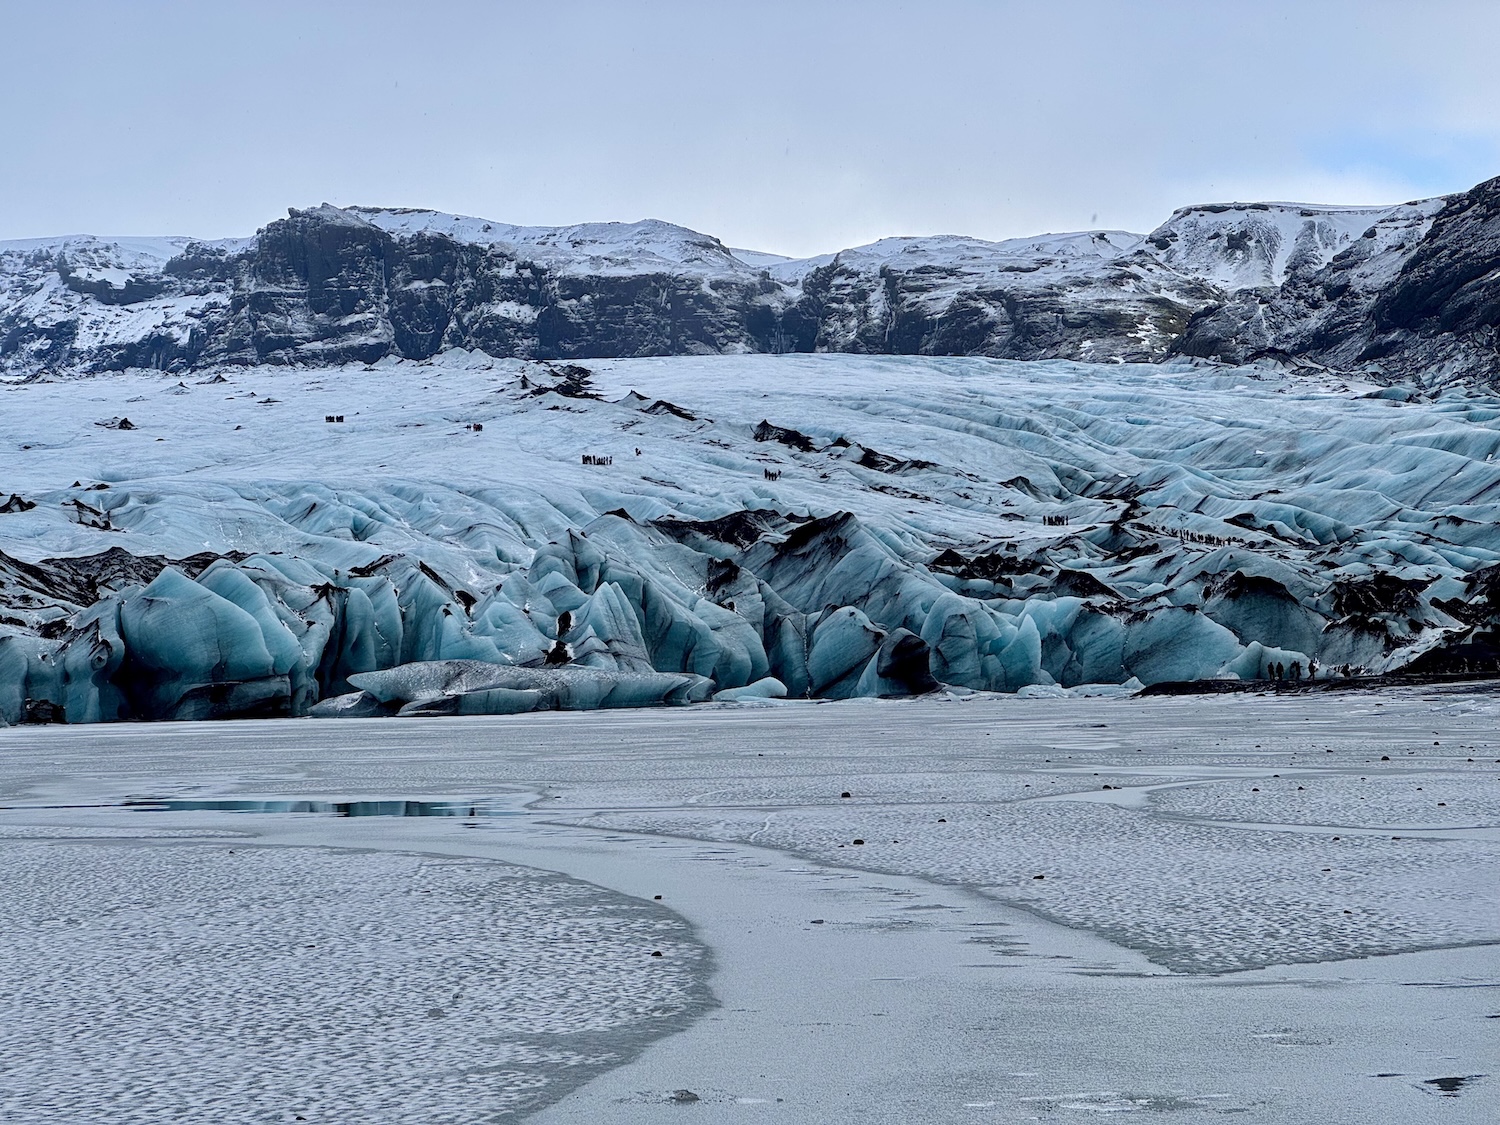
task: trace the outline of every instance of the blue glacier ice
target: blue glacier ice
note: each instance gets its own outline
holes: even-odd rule
[[[1498,667],[1500,402],[1477,390],[1388,393],[1332,373],[1205,365],[1145,366],[843,356],[756,356],[591,362],[587,376],[459,352],[434,361],[314,370],[225,369],[222,381],[181,389],[145,372],[1,388],[0,441],[13,449],[2,490],[25,498],[0,512],[0,720],[81,722],[245,716],[485,713],[753,699],[900,696],[935,690],[1016,692],[1206,679],[1287,680],[1396,672],[1476,672]],[[77,420],[84,387],[90,416],[129,413],[137,428],[111,431]]]

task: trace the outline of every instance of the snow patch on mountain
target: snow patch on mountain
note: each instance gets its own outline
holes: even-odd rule
[[[1174,268],[1217,285],[1230,293],[1245,289],[1279,287],[1292,274],[1309,274],[1321,268],[1371,228],[1389,220],[1401,207],[1341,207],[1278,202],[1200,205],[1177,210],[1169,220],[1145,238],[1161,261]]]
[[[419,234],[437,234],[462,244],[501,246],[562,273],[631,275],[659,270],[663,272],[687,271],[708,276],[742,276],[754,269],[715,238],[658,219],[628,223],[587,223],[555,228],[517,226],[425,210],[364,207],[343,208],[341,214],[360,218],[396,237],[407,238]]]

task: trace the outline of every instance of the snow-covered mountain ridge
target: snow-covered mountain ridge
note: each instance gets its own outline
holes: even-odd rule
[[[1290,203],[1211,204],[1181,209],[1149,235],[1096,231],[989,242],[957,236],[894,238],[802,261],[729,248],[713,237],[657,220],[537,229],[416,209],[324,206],[291,212],[245,240],[71,237],[0,242],[0,377],[21,380],[143,367],[181,373],[227,365],[368,363],[390,356],[421,360],[455,347],[505,358],[548,359],[808,351],[1153,362],[1181,354],[1244,362],[1269,356],[1405,378],[1493,377],[1500,315],[1499,179],[1454,196],[1382,208],[1327,207]]]

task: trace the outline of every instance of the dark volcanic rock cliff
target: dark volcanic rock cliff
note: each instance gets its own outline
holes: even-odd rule
[[[1365,353],[1372,358],[1428,352],[1463,368],[1494,371],[1500,358],[1496,335],[1500,327],[1500,177],[1450,199],[1435,218],[1430,231],[1404,263],[1394,283],[1378,296],[1372,310],[1374,337]]]
[[[889,239],[840,254],[812,271],[804,281],[802,302],[818,325],[816,345],[819,350],[893,354],[984,355],[1016,359],[1114,359],[1148,361],[1160,359],[1197,309],[1223,296],[1218,289],[1168,267],[1142,248],[1140,237],[1116,232],[1091,232],[991,244],[964,238]]]
[[[1433,382],[1465,377],[1493,384],[1500,369],[1500,181],[1498,177],[1459,195],[1391,208],[1353,243],[1318,270],[1290,277],[1280,288],[1248,291],[1198,312],[1174,350],[1180,353],[1242,362],[1266,355],[1292,356],[1340,368],[1366,368],[1391,376]]]
[[[815,327],[801,322],[784,287],[738,259],[714,239],[662,223],[600,225],[552,246],[503,237],[468,240],[453,232],[370,221],[408,218],[407,212],[345,210],[324,205],[269,224],[253,240],[228,246],[175,240],[176,246],[139,248],[133,240],[65,239],[60,247],[0,248],[0,365],[17,374],[152,367],[175,371],[206,364],[371,362],[390,354],[421,360],[451,346],[529,358],[601,357],[811,349]],[[83,274],[69,264],[80,257],[91,265]]]
[[[712,237],[658,221],[529,229],[419,210],[321,207],[297,211],[243,240],[67,238],[0,243],[0,373],[13,379],[142,367],[178,372],[219,364],[372,362],[389,355],[421,360],[455,346],[507,357],[543,359],[819,350],[870,353],[1156,361],[1178,354],[1235,362],[1293,357],[1333,367],[1419,380],[1494,379],[1500,335],[1500,182],[1497,178],[1460,195],[1386,208],[1335,208],[1285,204],[1220,204],[1183,208],[1147,237],[1103,231],[991,242],[959,237],[893,238],[818,259],[795,261],[732,251]]]

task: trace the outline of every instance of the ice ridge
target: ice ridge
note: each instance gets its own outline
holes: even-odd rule
[[[1496,669],[1500,400],[1475,390],[1424,391],[1250,368],[839,356],[686,357],[548,366],[451,351],[430,364],[395,361],[323,371],[226,368],[191,384],[148,372],[10,387],[0,421],[7,475],[0,501],[0,719],[88,721],[266,715],[444,714],[725,701],[908,695],[935,690],[1004,692],[1205,679],[1287,681],[1393,672],[1479,672]],[[132,427],[95,425],[92,415],[132,418]]]

